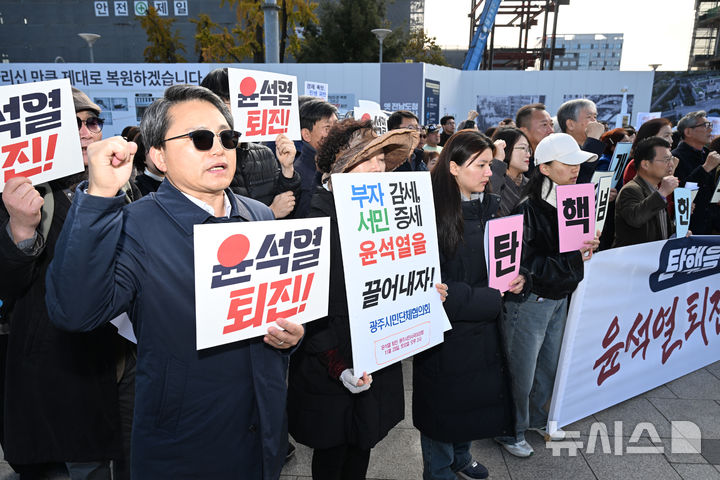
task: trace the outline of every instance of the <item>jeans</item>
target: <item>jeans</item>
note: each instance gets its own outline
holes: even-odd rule
[[[525,431],[529,428],[540,428],[546,426],[548,418],[547,406],[551,400],[567,315],[567,298],[556,300],[539,297],[532,292],[525,302],[507,302],[505,315],[502,325],[509,368],[511,376],[516,418],[516,439],[502,439],[508,443],[520,442],[525,439]]]
[[[469,451],[471,442],[451,443],[436,441],[428,437],[421,433],[421,444],[423,460],[423,480],[457,480],[455,472],[466,468],[472,461],[472,457]]]

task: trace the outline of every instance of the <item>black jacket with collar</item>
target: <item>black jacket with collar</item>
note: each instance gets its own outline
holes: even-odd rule
[[[532,281],[531,291],[540,297],[555,299],[561,299],[572,293],[584,276],[584,268],[582,256],[579,251],[559,253],[559,233],[557,215],[557,209],[547,202],[534,195],[521,201],[513,213],[522,213],[524,217],[524,222],[522,256],[522,266],[528,270]]]
[[[300,184],[300,176],[296,171],[291,179],[285,178],[282,174],[280,165],[270,149],[263,145],[242,142],[236,150],[237,165],[235,174],[231,183],[230,188],[234,193],[254,199],[267,205],[271,204],[275,196],[286,191],[292,191],[297,199],[299,194]]]

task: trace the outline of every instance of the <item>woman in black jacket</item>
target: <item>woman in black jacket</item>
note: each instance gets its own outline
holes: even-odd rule
[[[575,184],[582,163],[598,156],[582,151],[574,139],[565,133],[550,134],[539,143],[535,153],[536,166],[526,187],[527,196],[518,206],[515,213],[524,214],[523,247],[521,265],[529,271],[532,286],[530,295],[523,301],[507,301],[506,314],[502,322],[508,361],[513,382],[513,397],[515,404],[516,425],[514,435],[496,439],[511,454],[521,457],[531,456],[534,450],[525,439],[526,430],[536,431],[548,439],[559,440],[565,437],[561,430],[551,436],[547,433],[548,412],[546,407],[551,398],[567,314],[568,298],[583,278],[584,272],[583,262],[591,258],[593,252],[599,245],[599,233],[580,250],[560,253],[555,186]]]
[[[456,475],[468,479],[485,478],[488,474],[487,469],[472,459],[469,450],[472,440],[490,437],[512,431],[513,424],[510,385],[504,358],[499,325],[502,309],[502,294],[498,290],[488,287],[483,242],[485,223],[497,214],[500,197],[485,192],[491,175],[490,163],[493,158],[493,144],[486,136],[476,131],[464,130],[453,135],[445,146],[432,175],[442,279],[448,286],[448,296],[444,306],[452,327],[445,335],[444,342],[434,348],[415,356],[413,374],[413,424],[420,430],[425,480],[455,479]],[[521,293],[525,280],[521,274],[513,283],[512,293]]]
[[[311,202],[311,217],[331,217],[330,283],[328,316],[307,324],[304,340],[290,360],[288,399],[289,430],[296,440],[313,448],[312,475],[314,480],[346,480],[365,479],[371,448],[386,436],[390,429],[404,418],[404,392],[401,366],[399,362],[375,372],[372,376],[353,370],[350,329],[343,264],[335,204],[330,182],[318,188]],[[392,171],[408,158],[418,138],[417,132],[406,130],[394,130],[380,137],[373,133],[370,122],[360,122],[350,119],[335,124],[318,153],[317,165],[327,178],[332,173]],[[439,288],[443,297],[447,289]]]

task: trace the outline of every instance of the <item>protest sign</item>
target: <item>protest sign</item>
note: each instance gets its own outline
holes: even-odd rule
[[[588,184],[566,185],[557,185],[556,190],[559,237],[559,252],[565,252],[577,250],[585,246],[584,241],[592,240],[595,236],[595,192],[593,183]]]
[[[4,190],[6,182],[13,177],[27,177],[36,185],[83,171],[84,165],[70,83],[67,78],[49,81],[0,87],[0,158],[2,171],[0,177],[0,193]]]
[[[305,81],[304,87],[305,89],[305,95],[314,97],[319,98],[325,101],[329,100],[328,99],[328,84],[324,83]]]
[[[358,100],[358,106],[354,108],[354,113],[353,117],[357,120],[371,120],[375,131],[379,134],[383,134],[387,132],[387,120],[388,116],[382,111],[379,104],[372,101],[362,100]]]
[[[301,140],[298,101],[297,80],[295,76],[259,71],[229,68],[229,89],[231,109],[235,124],[235,129],[242,134],[241,141],[246,142],[274,141],[278,134],[283,134],[293,140]]]
[[[633,144],[629,142],[619,142],[616,147],[608,170],[614,172],[613,180],[611,184],[611,188],[617,188],[618,183],[623,177],[624,172],[630,159],[630,152]]]
[[[720,202],[720,179],[719,179],[714,191],[713,195],[712,195],[710,203],[716,203]]]
[[[600,172],[603,173],[610,173],[609,175],[598,176],[596,192],[596,214],[595,218],[596,224],[595,229],[602,232],[607,218],[608,209],[610,201],[609,200],[612,178],[612,174],[610,172]]]
[[[614,172],[606,171],[595,171],[592,176],[591,183],[598,185],[601,178],[608,177],[608,178],[612,178],[614,174]]]
[[[690,190],[691,196],[691,203],[694,203],[696,197],[698,192],[699,192],[699,187],[697,183],[695,182],[687,182],[686,180],[684,188]]]
[[[635,127],[638,128],[643,124],[649,120],[657,118],[661,118],[663,112],[638,112],[636,119]]]
[[[720,117],[707,117],[707,121],[711,122],[712,124],[712,133],[711,133],[713,137],[719,135],[720,135]]]
[[[651,242],[599,252],[586,262],[584,279],[573,294],[565,330],[549,417],[551,428],[565,426],[714,362],[720,359],[720,238],[712,236],[693,236],[665,241]]]
[[[691,194],[689,189],[685,188],[676,188],[673,193],[675,204],[675,209],[676,237],[679,238],[683,237],[688,233],[691,211]]]
[[[301,324],[327,315],[329,272],[329,218],[314,218],[310,219],[194,225],[194,252],[197,349],[202,349],[264,335],[270,326],[279,318],[286,318]]]
[[[373,372],[443,342],[445,326],[448,321],[434,284],[441,282],[433,200],[429,174],[425,172],[403,172],[402,176],[396,173],[362,173],[334,174],[331,179],[338,217],[338,223],[345,276],[353,355],[353,364],[356,372]]]
[[[513,215],[489,220],[486,224],[484,235],[484,244],[489,287],[498,289],[501,293],[509,290],[509,283],[519,275],[522,247],[523,215]]]

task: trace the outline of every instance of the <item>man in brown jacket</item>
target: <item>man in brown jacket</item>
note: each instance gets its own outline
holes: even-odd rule
[[[667,197],[678,187],[679,181],[673,174],[674,167],[670,150],[671,145],[665,140],[659,137],[651,137],[640,142],[636,147],[634,160],[638,175],[621,189],[616,200],[615,219],[615,240],[612,247],[619,247],[667,239],[675,230],[667,212]]]

